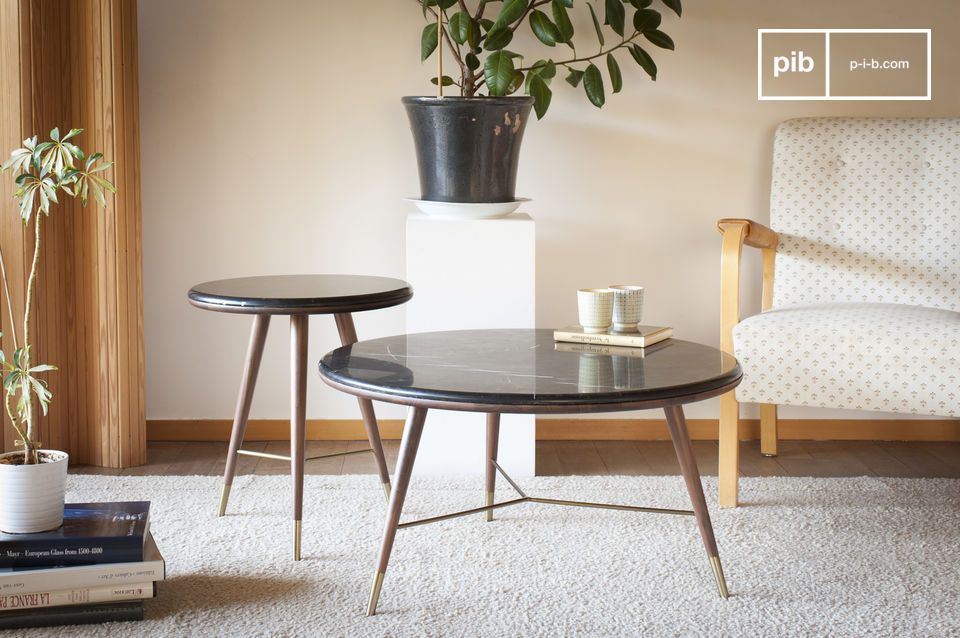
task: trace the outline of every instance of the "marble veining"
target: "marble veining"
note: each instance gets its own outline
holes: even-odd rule
[[[605,349],[588,346],[578,352],[576,344],[554,344],[552,330],[516,330],[472,330],[411,334],[364,341],[329,352],[320,363],[320,374],[332,381],[354,388],[411,398],[457,402],[539,405],[582,402],[629,402],[670,398],[711,390],[736,381],[742,375],[735,358],[709,346],[672,339],[642,350]]]

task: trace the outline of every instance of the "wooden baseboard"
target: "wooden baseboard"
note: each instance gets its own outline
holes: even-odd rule
[[[894,441],[960,441],[960,419],[929,420],[809,419],[781,419],[778,438],[785,440],[871,440]],[[669,436],[664,419],[556,419],[538,418],[536,428],[536,439],[544,440],[668,440]],[[206,420],[148,420],[147,425],[147,439],[151,441],[228,441],[232,422],[226,419]],[[307,440],[361,440],[367,438],[360,419],[313,419],[307,421]],[[289,421],[281,419],[250,420],[245,438],[249,441],[289,440]],[[691,438],[696,440],[717,440],[717,419],[688,419]],[[404,423],[403,419],[382,419],[379,424],[383,439],[400,439]],[[741,440],[757,440],[760,432],[759,420],[746,419],[741,422]]]

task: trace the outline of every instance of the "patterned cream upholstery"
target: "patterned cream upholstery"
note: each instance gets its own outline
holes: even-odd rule
[[[734,351],[744,370],[744,380],[735,393],[738,401],[872,410],[960,417],[960,119],[808,118],[784,122],[776,132],[771,197],[771,228],[781,236],[776,255],[772,309],[743,321],[734,329]]]
[[[830,303],[775,309],[747,318],[734,329],[735,353],[745,372],[745,379],[737,391],[738,401],[749,402],[832,407],[954,417],[960,417],[960,313],[947,310],[888,303]]]
[[[960,119],[807,118],[787,121],[778,128],[775,139],[771,191],[770,227],[780,235],[775,268],[774,307],[833,302],[866,302],[899,303],[960,311]]]

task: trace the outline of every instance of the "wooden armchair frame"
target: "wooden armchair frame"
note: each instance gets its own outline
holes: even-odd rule
[[[733,330],[740,320],[740,290],[742,249],[744,245],[762,249],[762,292],[761,311],[772,307],[775,257],[779,239],[777,233],[757,222],[747,219],[723,218],[716,223],[723,238],[721,264],[721,350],[733,354]],[[736,507],[738,503],[739,455],[739,404],[733,390],[721,397],[719,425],[719,502],[721,507]],[[765,455],[774,457],[777,453],[777,404],[761,404],[761,452]]]

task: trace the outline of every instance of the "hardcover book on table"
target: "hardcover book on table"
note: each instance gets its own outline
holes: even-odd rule
[[[149,522],[149,501],[144,501],[107,503],[71,503],[64,506],[63,525],[57,530],[31,534],[12,534],[0,533],[0,568],[80,565],[142,561]]]
[[[639,325],[637,332],[625,332],[612,330],[602,333],[593,333],[585,332],[581,325],[567,327],[554,331],[554,341],[611,346],[642,348],[647,347],[671,338],[674,331],[669,327]]]

